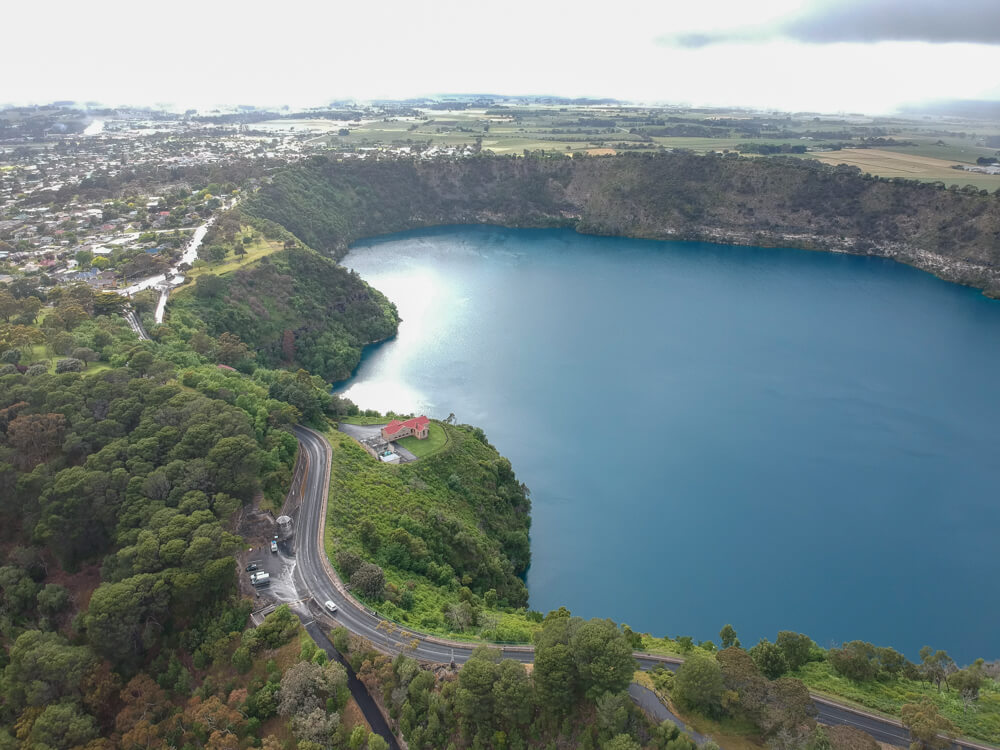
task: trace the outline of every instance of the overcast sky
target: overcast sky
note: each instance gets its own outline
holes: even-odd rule
[[[756,106],[796,110],[884,112],[903,102],[945,98],[1000,98],[1000,0],[601,0],[507,0],[487,3],[474,0],[350,1],[173,0],[161,3],[114,0],[9,3],[3,13],[5,32],[0,49],[0,102],[37,102],[58,99],[97,100],[112,104],[167,104],[204,107],[214,104],[316,105],[337,98],[399,98],[445,92],[462,92],[609,97],[648,102]]]

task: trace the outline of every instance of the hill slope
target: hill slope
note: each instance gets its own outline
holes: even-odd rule
[[[176,294],[171,306],[171,316],[190,313],[204,321],[208,333],[214,336],[227,332],[235,335],[256,350],[258,361],[268,366],[297,365],[330,381],[345,379],[357,365],[364,345],[394,336],[398,322],[395,306],[351,272],[308,249],[292,248],[264,258],[258,263],[226,276],[199,277],[196,288]]]
[[[341,257],[351,242],[363,237],[440,224],[490,223],[516,227],[573,226],[582,232],[659,239],[691,239],[736,244],[797,247],[888,257],[1000,296],[1000,195],[862,175],[856,167],[830,167],[809,160],[672,153],[574,159],[485,157],[452,161],[337,161],[319,157],[279,173],[245,204],[248,213],[277,222],[316,249]]]

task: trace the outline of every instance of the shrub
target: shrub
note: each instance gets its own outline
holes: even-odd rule
[[[94,350],[87,347],[78,347],[72,350],[71,356],[76,359],[78,359],[85,363],[93,362],[98,360],[99,356]]]
[[[363,561],[358,554],[351,550],[341,549],[336,554],[336,559],[337,565],[344,577],[348,579],[360,568]]]
[[[70,357],[57,360],[55,369],[56,373],[77,372],[81,372],[85,366],[84,362],[79,359]]]
[[[381,599],[385,586],[385,576],[383,571],[379,566],[372,563],[363,563],[350,578],[351,588],[372,599]]]

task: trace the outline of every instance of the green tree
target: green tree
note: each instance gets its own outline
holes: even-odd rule
[[[115,583],[104,583],[94,591],[84,620],[89,641],[96,651],[113,663],[126,666],[134,665],[141,654],[151,647],[166,619],[170,600],[169,584],[164,578],[147,572]]]
[[[767,681],[761,674],[748,653],[741,648],[730,647],[719,652],[716,658],[721,670],[726,691],[724,698],[724,707],[731,709],[737,706],[749,719],[757,721],[767,701]]]
[[[722,628],[719,633],[722,649],[733,647],[739,648],[741,646],[735,630],[731,624],[725,624]]]
[[[539,704],[546,707],[547,712],[555,716],[561,716],[567,714],[576,701],[576,691],[577,679],[574,659],[568,646],[562,643],[557,643],[551,646],[543,647],[539,646],[536,650],[533,677],[538,696]]]
[[[622,692],[615,694],[608,692],[599,697],[596,702],[596,718],[598,728],[602,736],[610,738],[625,732],[630,714],[631,702],[627,692]]]
[[[790,631],[779,631],[775,644],[782,652],[789,669],[796,670],[805,665],[809,660],[813,645],[812,641],[808,636]]]
[[[31,748],[69,748],[82,746],[98,736],[98,729],[94,718],[83,711],[78,703],[71,701],[62,702],[48,705],[37,718],[32,726],[28,741]]]
[[[749,654],[762,674],[769,679],[776,679],[787,671],[788,665],[781,649],[776,645],[771,643],[765,639],[761,639],[758,644],[751,648]]]
[[[860,682],[875,679],[878,675],[880,670],[875,649],[870,643],[859,641],[853,641],[846,644],[840,649],[830,649],[827,656],[832,667],[839,673],[849,679]]]
[[[383,596],[385,584],[385,576],[383,571],[377,564],[365,562],[353,574],[350,579],[350,587],[368,598],[379,599]]]
[[[76,699],[79,695],[79,688],[84,676],[95,666],[96,660],[91,650],[83,646],[70,646],[60,634],[29,630],[19,635],[10,650],[9,662],[3,672],[2,693],[10,704],[18,709],[28,706],[41,707],[57,703],[64,699]]]
[[[348,746],[350,750],[360,750],[365,743],[368,732],[363,725],[357,724],[351,732],[348,742]]]
[[[354,573],[362,565],[363,561],[357,553],[351,550],[342,548],[336,552],[336,558],[337,566],[344,578],[349,579]]]
[[[633,738],[627,734],[621,734],[614,737],[602,746],[602,750],[641,750],[641,745]]]
[[[948,685],[957,691],[963,700],[964,711],[968,709],[979,697],[984,680],[982,669],[984,660],[980,659],[971,666],[953,673],[947,678]]]
[[[577,627],[570,641],[570,646],[574,659],[580,686],[591,701],[606,693],[618,693],[627,688],[637,667],[631,648],[624,635],[610,619],[593,619]]]
[[[219,276],[212,274],[204,274],[196,277],[195,288],[195,295],[202,298],[214,298],[223,293],[226,287],[226,282]]]
[[[491,656],[478,649],[459,671],[458,688],[455,692],[455,706],[470,732],[493,726],[495,701],[494,686],[499,676],[499,666]]]
[[[951,745],[951,741],[945,736],[955,731],[954,725],[946,718],[940,715],[937,705],[928,698],[923,698],[920,702],[903,705],[900,710],[900,716],[903,726],[909,730],[912,741],[910,746],[911,750],[943,750]]]
[[[493,697],[499,724],[501,722],[520,727],[526,727],[531,721],[535,708],[534,687],[523,665],[513,660],[507,659],[500,663],[496,682],[493,687]]]
[[[62,358],[56,361],[55,373],[78,372],[82,372],[85,368],[85,364],[82,360],[74,358]]]
[[[717,661],[709,657],[696,654],[686,659],[675,675],[673,697],[683,707],[698,711],[709,716],[718,716],[721,710],[724,686],[722,673]]]
[[[765,710],[757,722],[767,734],[773,734],[783,729],[791,731],[801,726],[817,713],[807,688],[803,682],[798,679],[783,677],[768,684]]]
[[[928,645],[919,650],[921,665],[920,670],[927,680],[936,684],[940,693],[942,686],[946,681],[949,674],[955,670],[955,663],[944,650],[933,651]]]
[[[38,592],[37,599],[37,604],[39,611],[44,615],[52,617],[63,611],[69,603],[70,598],[68,590],[64,586],[57,584],[48,584]]]
[[[236,335],[228,332],[224,332],[217,338],[216,351],[216,357],[219,362],[234,367],[242,362],[254,359],[255,355],[243,341]]]

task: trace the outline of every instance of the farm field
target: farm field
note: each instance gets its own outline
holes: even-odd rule
[[[526,151],[542,151],[552,154],[608,155],[630,150],[647,151],[685,149],[700,153],[716,151],[742,151],[741,146],[810,147],[844,145],[839,151],[812,151],[795,155],[831,164],[850,164],[874,175],[929,181],[994,190],[1000,188],[1000,177],[952,169],[956,163],[975,165],[978,158],[996,156],[999,150],[987,145],[1000,129],[994,123],[957,119],[907,119],[902,117],[818,116],[809,113],[795,114],[733,110],[686,110],[674,107],[651,107],[626,105],[568,106],[500,102],[492,107],[481,106],[451,109],[416,108],[412,115],[366,120],[343,136],[331,127],[325,133],[318,129],[310,146],[353,149],[408,147],[415,153],[431,148],[480,149],[502,155],[518,155]]]
[[[888,177],[898,177],[926,181],[941,181],[947,184],[972,185],[988,189],[1000,189],[1000,175],[992,175],[956,170],[952,168],[954,161],[881,149],[843,149],[839,151],[804,154],[804,158],[811,158],[831,165],[846,164],[857,167],[872,174]]]

